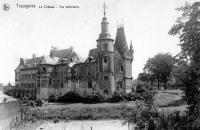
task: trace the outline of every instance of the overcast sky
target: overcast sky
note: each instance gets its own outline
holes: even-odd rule
[[[0,58],[1,62],[0,67],[0,83],[14,82],[14,71],[18,65],[20,57],[27,58],[32,58],[33,53],[37,54],[37,56],[48,55],[52,45],[62,49],[68,48],[71,46],[84,57],[87,57],[89,50],[96,47],[96,41],[100,32],[100,27],[103,14],[103,0],[23,0],[1,0],[0,3]],[[168,35],[168,31],[175,22],[176,18],[181,14],[174,9],[184,5],[186,0],[106,0],[107,9],[107,15],[109,23],[109,28],[112,38],[115,39],[117,27],[117,20],[123,19],[124,23],[126,38],[129,46],[132,39],[134,52],[133,71],[133,79],[137,78],[138,73],[142,72],[144,65],[149,57],[152,57],[156,54],[162,52],[164,53],[169,52],[173,55],[177,54],[180,50],[179,46],[177,46],[179,38]],[[54,9],[31,9],[17,8],[17,4],[24,4],[47,5],[65,5],[69,6],[73,5],[81,7],[80,8],[70,9],[62,9],[58,8]],[[5,3],[9,3],[10,7],[9,11],[4,11],[1,6]],[[196,0],[187,0],[188,2],[193,2]]]

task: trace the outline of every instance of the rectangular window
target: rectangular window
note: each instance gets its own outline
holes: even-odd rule
[[[104,76],[104,80],[107,80],[108,78],[108,76]]]
[[[104,51],[106,51],[108,47],[108,44],[106,43],[104,43]]]
[[[120,71],[124,71],[124,67],[122,65],[120,68]]]
[[[92,81],[89,80],[88,83],[88,88],[92,88]]]
[[[87,68],[87,72],[88,76],[91,76],[91,70],[88,66]]]

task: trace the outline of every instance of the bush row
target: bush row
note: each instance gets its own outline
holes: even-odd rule
[[[50,102],[58,101],[56,102],[67,103],[96,103],[109,102],[114,103],[122,101],[133,101],[139,98],[138,95],[138,94],[131,92],[133,93],[128,93],[126,94],[122,92],[116,92],[111,96],[107,96],[107,97],[101,94],[97,93],[93,94],[89,94],[86,96],[82,96],[77,93],[73,92],[69,92],[64,95],[60,97],[56,100],[55,99],[52,95],[49,99]]]
[[[57,99],[57,102],[68,103],[97,103],[102,102],[103,98],[100,94],[91,94],[86,96],[82,96],[77,93],[73,92],[70,92],[66,93],[66,94],[62,96]]]

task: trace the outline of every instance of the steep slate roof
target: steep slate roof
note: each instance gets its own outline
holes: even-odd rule
[[[57,57],[62,59],[65,58],[70,55],[73,51],[73,47],[71,47],[67,49],[58,50],[54,50],[53,52],[53,56]]]
[[[36,65],[36,64],[40,64],[43,58],[44,57],[33,57],[35,58],[27,59],[23,59],[24,61],[25,66],[31,66],[29,67]]]
[[[89,56],[93,57],[96,61],[97,59],[97,48],[93,48],[95,49],[91,49],[89,52]]]
[[[79,61],[82,62],[84,62],[84,58],[75,51],[74,52],[74,48],[73,47],[69,47],[71,48],[59,50],[55,50],[52,52],[53,56],[58,57],[59,58],[59,62],[61,62],[63,60],[70,62],[72,57],[75,55],[77,56]]]
[[[46,56],[36,57],[35,57],[28,59],[20,58],[20,63],[16,69],[14,70],[17,71],[22,68],[31,67],[35,67],[35,65],[40,64],[44,64],[55,65],[61,63],[62,59],[63,60],[68,63],[73,62],[73,64],[80,63],[80,62],[84,62],[86,60],[83,57],[76,52],[74,51],[73,47],[71,47],[67,49],[57,50],[53,50],[52,53],[52,57],[51,54]],[[75,61],[71,61],[73,57],[77,57],[79,59]]]
[[[49,64],[54,65],[58,63],[59,59],[58,57],[44,56],[43,55],[43,59],[41,63],[42,64]]]
[[[85,60],[86,59],[82,57],[79,53],[75,52],[80,62],[84,62]]]
[[[123,53],[127,51],[128,49],[128,47],[125,34],[124,29],[124,27],[119,27],[117,30],[116,38],[115,41],[114,45],[116,49],[117,49],[121,56],[123,56]]]

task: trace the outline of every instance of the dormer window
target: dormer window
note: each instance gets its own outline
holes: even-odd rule
[[[92,60],[91,56],[90,58],[89,56],[89,62],[93,61]]]
[[[43,72],[47,71],[46,70],[46,68],[43,68]]]

